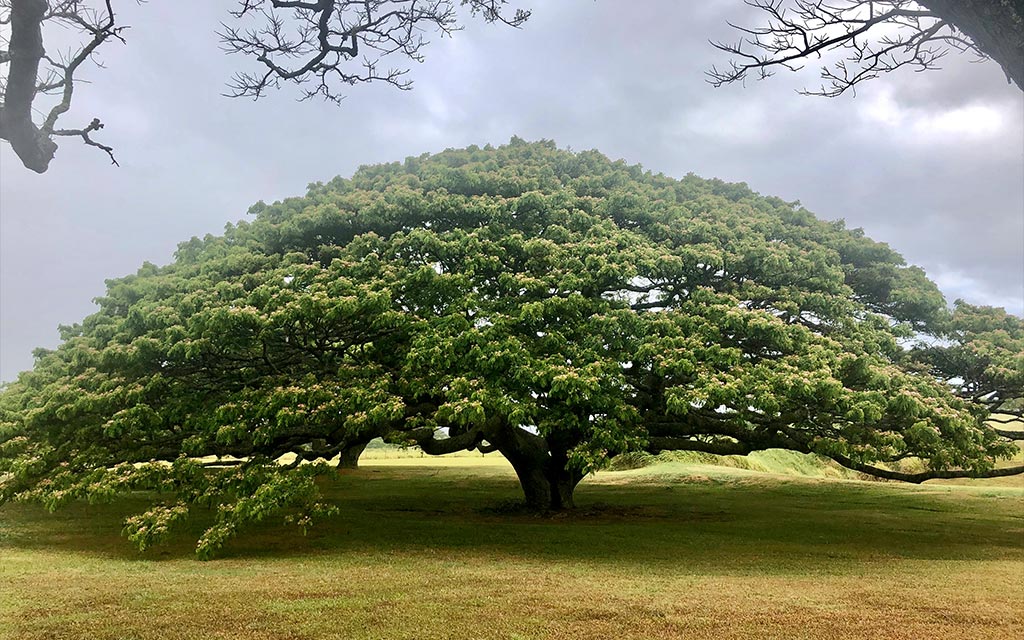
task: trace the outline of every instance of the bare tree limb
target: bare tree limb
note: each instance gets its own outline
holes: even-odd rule
[[[339,103],[342,87],[381,81],[403,90],[411,87],[407,69],[378,67],[389,56],[420,62],[428,31],[448,36],[461,29],[459,7],[488,21],[519,28],[529,17],[529,10],[507,11],[507,0],[236,0],[236,10],[228,12],[238,24],[224,25],[220,34],[224,50],[253,58],[259,70],[237,73],[229,84],[228,96],[259,98],[285,82],[302,85],[301,99],[320,97]],[[57,149],[56,136],[73,136],[103,151],[117,164],[112,148],[91,138],[103,125],[97,117],[83,129],[58,129],[57,121],[71,109],[76,80],[84,65],[107,40],[124,41],[122,34],[127,27],[118,25],[111,0],[0,0],[0,24],[11,24],[9,42],[0,41],[0,139],[8,140],[24,165],[35,172],[45,173]],[[85,36],[83,46],[63,57],[49,54],[43,44],[43,27],[50,24],[71,27]],[[56,104],[41,107],[40,96],[58,96]],[[41,123],[33,120],[32,113],[44,113]]]
[[[529,18],[529,11],[518,10],[508,17],[504,12],[505,0],[424,0],[240,0],[238,8],[230,14],[238,21],[255,19],[258,25],[247,28],[223,24],[220,36],[225,52],[253,57],[261,66],[260,70],[237,73],[230,82],[228,96],[260,98],[271,88],[279,88],[283,81],[303,86],[301,100],[319,97],[335,102],[342,101],[340,87],[373,82],[382,82],[403,90],[411,88],[411,81],[407,77],[408,69],[398,68],[378,69],[381,60],[394,54],[420,63],[423,59],[422,48],[429,43],[424,36],[426,30],[448,35],[460,29],[457,12],[458,5],[467,6],[472,14],[479,14],[487,21],[518,27]]]
[[[1024,81],[1024,17],[1019,6],[1007,0],[744,0],[765,16],[765,25],[754,28],[730,25],[742,34],[736,43],[711,42],[713,46],[735,57],[722,70],[714,66],[707,74],[709,82],[715,86],[744,81],[750,76],[763,80],[781,69],[796,71],[812,60],[819,60],[831,55],[840,55],[839,60],[827,61],[821,70],[822,86],[817,89],[803,90],[804,94],[834,97],[856,88],[862,82],[905,67],[923,71],[937,68],[939,62],[951,49],[971,53],[981,58],[991,57],[1001,64],[1009,79],[1022,88]]]
[[[55,136],[81,136],[86,145],[97,147],[107,153],[111,160],[112,164],[119,166],[119,164],[115,158],[112,147],[100,143],[93,140],[89,134],[94,131],[101,130],[104,126],[99,120],[94,118],[88,126],[83,129],[75,130],[56,130],[51,133]]]
[[[101,9],[93,9],[82,0],[64,0],[51,4],[45,0],[11,0],[0,5],[0,22],[9,21],[11,25],[10,47],[0,59],[9,65],[3,85],[3,99],[0,105],[0,138],[7,140],[26,168],[41,173],[45,172],[56,151],[55,136],[79,136],[87,145],[96,147],[107,153],[116,166],[111,148],[92,139],[90,134],[104,127],[96,118],[85,129],[56,129],[57,120],[71,108],[76,76],[82,65],[92,57],[100,46],[111,39],[124,42],[121,32],[128,27],[117,26],[111,0],[104,0]],[[62,60],[48,55],[43,44],[42,26],[48,22],[68,25],[84,34],[87,39],[84,45],[73,54]],[[60,101],[50,108],[41,124],[37,125],[32,118],[32,112],[38,108],[37,97],[59,91]],[[40,67],[45,64],[44,79],[40,80]]]

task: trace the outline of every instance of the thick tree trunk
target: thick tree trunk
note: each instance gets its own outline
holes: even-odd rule
[[[575,508],[574,497],[575,488],[582,479],[583,475],[570,471],[563,466],[559,469],[552,468],[549,472],[549,483],[551,487],[551,510],[567,510]]]
[[[482,428],[450,430],[448,438],[437,438],[434,429],[427,427],[409,432],[397,432],[394,436],[396,442],[411,440],[417,443],[426,454],[441,455],[463,450],[500,451],[513,467],[519,479],[527,507],[537,511],[556,511],[574,508],[574,490],[584,475],[569,469],[565,447],[552,449],[545,438],[518,427],[510,427],[498,416]],[[383,437],[387,442],[393,435],[387,434]]]
[[[519,428],[513,428],[507,432],[494,436],[494,443],[514,468],[520,481],[527,507],[537,511],[559,511],[575,508],[574,491],[583,476],[567,468],[567,459],[564,452],[551,452],[545,439]]]
[[[539,511],[559,511],[575,509],[574,492],[582,476],[562,468],[557,470],[550,460],[545,464],[525,464],[513,465],[519,479],[527,507],[532,510]]]
[[[341,450],[337,467],[339,469],[354,469],[358,468],[358,460],[368,443],[364,442],[351,445]]]
[[[971,39],[979,49],[1001,65],[1008,79],[1013,81],[1020,89],[1024,90],[1024,0],[920,0],[922,4],[942,19],[954,25]]]
[[[526,505],[530,510],[539,511],[547,511],[552,509],[553,501],[553,493],[551,483],[541,467],[537,465],[518,466],[514,464],[515,469],[523,491]]]

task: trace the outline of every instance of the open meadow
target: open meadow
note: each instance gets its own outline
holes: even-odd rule
[[[344,639],[823,638],[915,639],[1019,638],[1024,632],[1024,486],[1019,479],[918,486],[766,472],[683,461],[596,475],[580,485],[575,513],[550,517],[525,514],[514,506],[521,495],[512,470],[501,457],[474,455],[434,458],[371,448],[364,454],[361,470],[341,473],[326,490],[342,511],[304,535],[282,525],[257,526],[232,541],[217,560],[198,562],[191,549],[203,518],[190,522],[191,533],[141,554],[120,535],[122,518],[141,505],[128,499],[109,505],[75,505],[51,515],[35,505],[9,504],[0,509],[0,637],[13,639],[279,639],[334,638]]]

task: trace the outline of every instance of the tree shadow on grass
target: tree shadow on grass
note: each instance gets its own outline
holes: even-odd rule
[[[341,475],[324,487],[329,500],[340,507],[340,514],[311,528],[305,537],[295,528],[272,522],[247,527],[217,555],[224,560],[315,558],[335,554],[367,559],[423,557],[456,559],[467,554],[538,561],[652,567],[667,571],[734,573],[774,571],[782,573],[803,572],[812,564],[831,572],[855,571],[861,563],[905,559],[982,560],[1020,558],[1024,529],[1019,515],[1024,504],[1019,496],[987,497],[969,492],[936,493],[883,484],[832,481],[722,480],[585,483],[578,489],[578,509],[572,513],[536,514],[520,509],[518,487],[513,477],[429,469],[369,469]],[[0,507],[0,549],[50,551],[132,561],[184,560],[194,557],[194,544],[215,514],[201,508],[164,543],[141,554],[120,534],[124,517],[145,509],[151,502],[140,495],[105,505],[73,504],[51,515],[37,506],[17,504]]]

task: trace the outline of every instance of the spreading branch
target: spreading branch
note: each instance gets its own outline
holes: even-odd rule
[[[506,0],[238,0],[230,24],[223,25],[220,35],[224,50],[251,58],[259,70],[238,72],[229,82],[227,96],[261,98],[267,90],[290,82],[301,87],[301,99],[321,97],[338,103],[343,97],[341,87],[381,81],[403,90],[412,87],[407,68],[400,66],[383,68],[382,61],[390,57],[422,62],[427,33],[450,35],[461,29],[458,7],[465,7],[472,16],[518,28],[529,18],[529,10],[507,11]],[[76,84],[87,62],[94,62],[99,47],[112,40],[124,42],[124,26],[117,23],[112,0],[0,0],[0,24],[9,25],[10,38],[0,37],[0,138],[8,141],[26,168],[43,174],[57,151],[56,137],[69,135],[105,152],[116,166],[112,148],[91,137],[104,126],[98,118],[79,128],[58,128],[58,122],[71,108]],[[83,35],[79,48],[54,56],[44,45],[44,31],[53,25],[71,29]],[[56,103],[46,104],[46,97],[54,98]]]
[[[833,454],[828,456],[843,466],[875,477],[918,484],[931,479],[988,478],[1003,477],[1024,474],[1024,466],[999,467],[986,470],[944,469],[927,471],[915,473],[907,473],[886,469],[863,463],[858,462],[842,455]]]
[[[393,55],[420,63],[423,59],[423,47],[429,43],[424,33],[433,32],[448,36],[460,29],[456,2],[452,0],[242,0],[231,14],[239,23],[255,22],[256,26],[238,26],[223,24],[220,36],[225,52],[249,56],[259,63],[258,71],[239,72],[230,80],[228,96],[259,99],[271,88],[279,88],[283,81],[302,86],[302,100],[319,97],[335,102],[343,100],[339,87],[380,81],[405,91],[412,87],[407,68],[379,66],[383,59]],[[462,0],[460,4],[485,20],[518,27],[529,18],[529,11],[517,10],[510,17],[504,11],[505,0]]]
[[[766,17],[763,26],[747,27],[731,24],[742,36],[735,42],[712,41],[713,46],[733,57],[724,68],[713,67],[707,74],[709,82],[715,86],[745,81],[749,77],[765,80],[780,70],[798,71],[812,61],[826,60],[821,69],[822,84],[819,88],[802,90],[803,94],[834,97],[855,89],[862,82],[905,67],[919,72],[938,68],[939,62],[952,50],[970,53],[979,58],[993,58],[1003,66],[1009,80],[1015,81],[1019,88],[1024,80],[1024,44],[1022,15],[1012,5],[1001,0],[974,0],[958,3],[936,0],[918,2],[907,0],[745,0],[746,4],[760,11]]]

